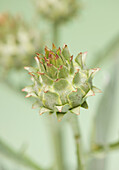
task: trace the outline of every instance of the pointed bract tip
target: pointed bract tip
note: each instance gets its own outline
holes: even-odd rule
[[[74,60],[73,59],[73,54],[70,58],[70,61]]]
[[[36,72],[40,75],[44,75],[45,73],[40,72]]]
[[[56,53],[56,55],[55,59],[56,61],[59,57]]]
[[[34,77],[36,76],[34,75],[33,75],[30,71],[28,74]]]
[[[63,65],[60,65],[59,69],[58,67],[57,69],[59,70],[63,68]]]
[[[80,115],[80,113],[79,113],[75,113],[73,114]]]
[[[45,52],[50,51],[50,50],[46,45],[45,48]]]
[[[52,49],[55,49],[56,47],[53,42],[52,44]]]
[[[32,109],[35,109],[35,106],[32,106]]]
[[[40,116],[45,112],[40,112],[39,114]]]
[[[72,91],[73,92],[77,92],[77,88],[76,90]]]
[[[39,56],[40,54],[36,52],[36,55]]]
[[[100,88],[98,93],[102,93],[102,89],[101,91]]]
[[[59,47],[57,51],[58,53],[58,51],[61,52],[61,48]]]
[[[31,96],[32,95],[28,94],[24,97],[26,98],[31,97]]]
[[[63,106],[56,106],[57,110],[61,113],[63,108]]]
[[[49,91],[47,90],[45,91],[43,92],[46,93]]]
[[[20,91],[24,92],[25,90],[25,88],[24,88]]]
[[[48,68],[49,67],[53,66],[53,64],[47,63]]]
[[[78,73],[80,69],[78,68],[76,73]]]
[[[82,55],[84,53],[81,52],[77,55]]]
[[[94,70],[99,71],[102,69],[98,67],[99,68],[94,68]]]
[[[27,70],[28,70],[29,67],[25,66],[24,69]]]
[[[54,80],[54,82],[56,82],[60,80],[61,79],[58,79]]]
[[[39,57],[37,56],[34,57],[35,60],[39,60]]]
[[[88,52],[87,51],[83,53],[85,54],[86,56]]]
[[[64,43],[63,48],[66,48],[68,46],[65,44]]]
[[[93,93],[92,96],[95,96],[95,93]]]
[[[31,78],[32,82],[34,79],[32,76]]]

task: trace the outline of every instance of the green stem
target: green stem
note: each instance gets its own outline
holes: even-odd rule
[[[8,158],[13,160],[28,167],[33,168],[35,170],[42,170],[44,169],[38,166],[40,165],[38,165],[34,162],[27,156],[19,152],[17,152],[14,150],[0,139],[0,153],[8,157]]]
[[[63,156],[62,151],[62,136],[60,123],[58,122],[55,116],[55,114],[54,114],[51,116],[52,120],[51,118],[51,123],[50,125],[53,137],[53,140],[55,152],[55,165],[54,170],[64,170],[63,163],[63,159],[62,161]]]
[[[56,22],[54,22],[53,25],[53,43],[57,46],[58,45],[59,35],[58,37],[59,31],[58,27],[59,29],[59,24]]]
[[[101,156],[99,155],[105,156],[108,152],[117,150],[118,148],[119,150],[119,142],[114,142],[116,143],[109,144],[104,146],[104,145],[95,144],[93,145],[91,150],[89,154],[89,155],[96,156]]]
[[[58,168],[59,170],[63,170],[64,168],[63,167],[63,163],[62,156],[63,158],[62,151],[62,135],[61,130],[59,125],[57,129],[57,135],[56,133],[57,137],[57,152],[58,150],[57,154],[58,164]]]
[[[81,138],[79,126],[78,121],[78,117],[75,115],[74,114],[71,118],[71,125],[73,130],[75,141],[76,148],[77,160],[77,170],[84,170],[84,166],[82,162],[82,158],[81,145]]]

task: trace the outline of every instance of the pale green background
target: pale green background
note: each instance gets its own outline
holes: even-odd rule
[[[39,117],[37,110],[32,110],[30,101],[1,83],[0,86],[0,137],[4,139],[8,143],[16,149],[19,150],[21,149],[22,145],[27,145],[26,153],[37,162],[41,165],[45,167],[52,164],[53,158],[53,150],[49,132],[48,124],[48,120],[43,116]],[[91,65],[91,62],[97,53],[100,50],[105,48],[106,44],[111,41],[112,38],[119,33],[119,0],[84,0],[83,3],[83,10],[81,16],[74,19],[60,28],[60,45],[68,44],[72,54],[76,54],[81,51],[88,51],[88,56],[87,61],[88,65]],[[25,17],[23,18],[31,22],[35,16],[34,15],[34,7],[30,0],[0,0],[0,11],[10,11],[14,14],[19,13]],[[88,111],[81,110],[80,121],[84,136],[84,145],[88,148],[89,133],[92,121],[93,115],[97,107],[98,102],[100,99],[100,95],[99,95],[89,100],[90,106]],[[64,125],[65,141],[65,148],[69,153],[65,155],[66,163],[67,161],[71,170],[75,169],[76,162],[75,159],[74,146],[71,147],[72,139],[69,125]],[[118,140],[119,130],[119,121],[118,94],[115,99],[115,109],[113,113],[112,121],[110,124],[110,132],[108,136],[110,142]],[[105,63],[102,67],[102,71],[97,75],[95,82],[100,88],[104,89],[105,84],[107,75],[111,76],[111,72],[109,63]],[[115,152],[109,155],[105,166],[105,170],[115,170],[119,169],[119,152]],[[47,26],[49,30],[49,34],[51,30],[50,25],[45,21],[39,21],[40,28]],[[48,39],[48,43],[51,47],[51,43]],[[43,22],[45,22],[45,26],[42,26]],[[50,35],[47,34],[47,37],[50,37]],[[119,94],[119,89],[116,93]]]

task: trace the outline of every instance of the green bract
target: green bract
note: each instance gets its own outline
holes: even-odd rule
[[[30,97],[31,96],[36,98],[36,102],[33,104],[33,108],[39,107],[40,109],[40,114],[45,113],[53,113],[55,112],[58,117],[60,117],[70,111],[71,112],[77,114],[81,113],[80,112],[80,107],[86,108],[87,110],[88,106],[86,100],[88,96],[92,96],[96,93],[101,92],[99,89],[92,85],[92,80],[96,72],[100,70],[99,68],[89,69],[86,68],[85,64],[85,60],[87,53],[88,52],[80,53],[79,53],[75,59],[75,61],[73,61],[73,56],[71,56],[67,46],[66,44],[62,49],[62,51],[59,47],[58,50],[53,43],[52,49],[53,50],[51,50],[46,47],[45,50],[45,55],[37,53],[37,55],[35,58],[37,65],[37,67],[25,67],[25,69],[29,71],[29,73],[32,77],[33,85],[26,87],[22,90],[27,92],[28,93],[26,97]]]

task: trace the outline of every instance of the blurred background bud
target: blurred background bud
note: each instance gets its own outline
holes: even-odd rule
[[[0,16],[0,67],[1,67],[3,71],[7,73],[10,69],[14,68],[15,69],[23,69],[24,65],[29,65],[33,60],[33,54],[38,50],[42,50],[43,42],[43,34],[40,34],[38,30],[35,29],[30,25],[23,20],[19,15],[13,16],[11,14],[7,13],[1,13]]]
[[[56,23],[62,23],[67,21],[76,16],[79,9],[81,10],[81,3],[79,1],[75,0],[47,0],[43,1],[45,0],[35,0],[35,1],[37,8],[38,12],[47,19]]]

